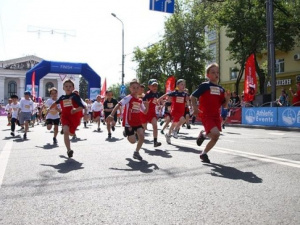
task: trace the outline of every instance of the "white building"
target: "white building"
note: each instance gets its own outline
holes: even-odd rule
[[[25,87],[25,82],[26,72],[32,68],[37,64],[43,60],[36,56],[26,56],[24,57],[2,61],[0,61],[0,104],[6,104],[11,95],[15,94],[19,96],[19,98],[24,95]],[[58,91],[58,96],[63,95],[64,93],[62,85],[63,83],[62,78],[70,78],[74,80],[75,85],[75,89],[79,90],[79,75],[62,75],[50,73],[44,77],[40,80],[39,89],[39,96],[45,99],[49,97],[49,93],[48,90],[52,87],[56,87]]]

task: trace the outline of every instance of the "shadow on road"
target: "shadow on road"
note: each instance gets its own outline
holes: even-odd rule
[[[59,170],[56,172],[63,173],[68,173],[72,171],[83,169],[85,168],[81,166],[84,164],[72,159],[70,159],[62,155],[60,155],[60,158],[64,158],[65,160],[65,162],[55,165],[46,164],[42,164],[40,165],[45,166],[54,167],[52,168]]]
[[[9,140],[14,139],[21,138],[21,135],[17,135],[15,136],[6,137],[2,140]]]
[[[244,172],[237,169],[236,168],[222,165],[213,163],[209,163],[211,164],[202,164],[211,168],[212,167],[211,171],[212,169],[211,175],[216,177],[220,177],[235,180],[243,180],[250,183],[262,183],[263,180],[255,175],[254,173],[250,172]]]
[[[135,161],[129,158],[127,158],[125,159],[129,162],[126,164],[129,168],[130,166],[130,169],[110,168],[112,170],[130,171],[139,171],[143,173],[150,173],[154,171],[154,170],[158,170],[160,168],[157,165],[152,163],[150,164],[146,161],[145,160],[139,161]],[[153,170],[152,168],[153,166]]]
[[[160,156],[164,158],[172,158],[172,155],[167,151],[166,151],[159,149],[155,149],[154,151],[152,150],[153,151],[143,148],[142,148],[145,152],[147,154],[151,156]]]
[[[77,137],[76,139],[70,139],[71,142],[77,142],[82,141],[86,141],[88,139],[82,139]]]
[[[34,147],[41,148],[47,150],[48,150],[59,147],[58,144],[53,144],[47,143],[46,145],[40,146],[36,146]]]
[[[181,146],[173,144],[172,145],[176,147],[177,147],[179,151],[181,151],[189,153],[201,154],[202,151],[198,150],[194,148],[190,148],[185,146]],[[169,151],[173,151],[175,150],[171,150]],[[195,146],[196,148],[196,145]]]
[[[114,142],[123,140],[125,138],[118,138],[112,137],[110,138],[106,138],[106,141],[110,142]]]

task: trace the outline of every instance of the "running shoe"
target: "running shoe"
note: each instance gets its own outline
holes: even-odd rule
[[[10,135],[14,137],[15,136],[14,132],[9,133],[12,134]]]
[[[204,140],[205,140],[205,136],[203,135],[204,131],[202,130],[199,135],[196,142],[198,146],[201,146]]]
[[[75,141],[77,138],[75,134],[72,138],[72,141]]]
[[[160,123],[160,127],[161,126],[164,124],[164,120],[163,119]]]
[[[164,134],[164,130],[161,130],[160,133],[163,134]]]
[[[115,127],[113,125],[112,127],[112,131],[115,131]]]
[[[178,132],[177,131],[173,131],[173,137],[176,139],[178,139]]]
[[[57,140],[56,137],[53,137],[53,143],[56,144],[57,144]]]
[[[225,129],[225,124],[223,124],[222,127],[222,129]]]
[[[98,128],[97,131],[100,132],[101,130],[101,128]]]
[[[167,143],[170,144],[171,144],[171,135],[165,134],[166,140]]]
[[[108,139],[111,139],[111,133],[108,133]]]
[[[64,134],[63,128],[60,133],[60,134]]]
[[[135,151],[134,150],[133,158],[138,160],[142,160],[144,159],[140,156],[139,152]]]
[[[67,154],[69,158],[72,158],[73,156],[73,152],[74,154],[73,150],[69,150],[68,152],[67,150]]]
[[[202,162],[206,163],[210,163],[210,161],[207,154],[203,154],[199,156],[201,157],[199,158],[203,161]]]
[[[127,135],[124,129],[123,134],[124,135],[122,136],[127,137]]]
[[[26,140],[27,138],[27,136],[26,132],[23,136],[23,139]]]
[[[161,142],[156,142],[158,141],[154,142],[154,147],[158,147],[161,146]]]
[[[187,129],[191,129],[191,127],[189,123],[187,126]]]

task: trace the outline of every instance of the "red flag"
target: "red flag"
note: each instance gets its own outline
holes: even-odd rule
[[[254,100],[257,89],[256,69],[255,66],[255,58],[254,54],[251,54],[248,58],[246,62],[245,71],[244,91],[244,100],[247,101],[252,101]]]
[[[32,95],[34,99],[36,97],[35,88],[35,71],[33,71],[32,78]]]
[[[165,85],[166,93],[168,93],[175,90],[175,77],[173,76],[169,76],[167,80]]]
[[[103,96],[107,95],[106,94],[107,87],[106,82],[106,77],[102,86],[100,95]]]

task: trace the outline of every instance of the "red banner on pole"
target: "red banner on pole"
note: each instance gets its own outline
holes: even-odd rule
[[[102,86],[100,95],[103,96],[107,95],[106,94],[107,86],[106,81],[106,77]]]
[[[168,93],[175,90],[175,77],[173,76],[169,76],[167,80],[165,85],[166,93]]]
[[[248,58],[246,62],[245,71],[244,93],[244,100],[248,102],[254,100],[257,89],[256,69],[255,64],[255,58],[254,54],[251,54]]]
[[[35,100],[36,95],[35,90],[35,71],[33,71],[32,78],[32,95]]]

